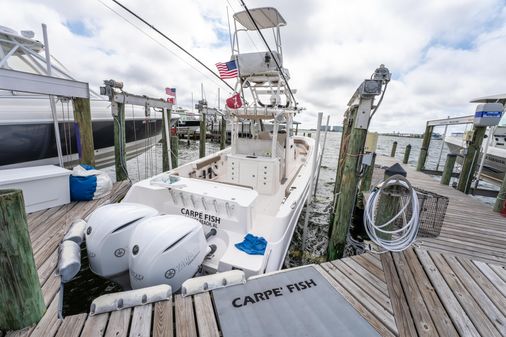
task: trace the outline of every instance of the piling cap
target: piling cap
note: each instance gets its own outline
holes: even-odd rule
[[[407,175],[407,173],[402,167],[399,163],[397,163],[386,169],[385,170],[385,176],[391,177],[392,176],[398,174],[404,176],[402,177],[406,177]]]

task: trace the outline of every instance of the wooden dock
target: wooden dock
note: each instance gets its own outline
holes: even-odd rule
[[[415,186],[449,197],[450,201],[441,235],[437,238],[419,240],[414,247],[400,253],[366,254],[324,263],[316,267],[338,292],[383,336],[506,336],[506,220],[486,205],[447,186],[440,185],[438,180],[404,165],[411,183]],[[78,203],[29,215],[28,219],[37,267],[48,311],[37,326],[18,331],[7,332],[6,336],[52,337],[57,336],[158,336],[221,336],[222,332],[213,301],[212,293],[205,293],[189,297],[174,296],[172,300],[94,316],[82,314],[67,317],[59,321],[56,314],[58,298],[59,277],[54,274],[57,257],[57,247],[65,230],[75,216],[83,217],[95,207],[107,201],[86,203]],[[376,161],[377,166],[389,166],[395,162],[393,158],[379,156]],[[116,185],[114,194],[109,201],[120,199],[127,185]],[[379,168],[375,171],[375,177],[383,176]]]

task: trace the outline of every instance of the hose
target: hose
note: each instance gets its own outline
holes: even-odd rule
[[[395,175],[388,178],[379,184],[372,190],[365,207],[364,214],[364,225],[367,233],[372,241],[385,250],[397,252],[407,249],[416,239],[419,228],[419,203],[417,193],[406,178],[400,175]],[[376,216],[375,211],[379,204],[380,197],[382,193],[389,193],[384,191],[393,187],[399,187],[405,190],[409,198],[406,203],[403,203],[402,198],[398,198],[401,206],[397,214],[384,224],[376,224]],[[403,227],[396,229],[388,229],[389,225],[394,223],[401,216],[403,220]],[[406,218],[408,207],[411,207],[411,217],[408,222]]]

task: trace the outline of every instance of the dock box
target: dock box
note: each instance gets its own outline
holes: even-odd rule
[[[29,213],[44,209],[66,204],[70,202],[69,177],[72,171],[57,166],[50,165],[40,166],[14,169],[0,170],[0,189],[22,189],[26,212]]]

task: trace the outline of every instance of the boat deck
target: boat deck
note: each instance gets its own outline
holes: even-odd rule
[[[449,197],[450,201],[441,235],[437,238],[419,240],[415,246],[401,253],[366,254],[316,265],[317,269],[342,296],[383,336],[506,336],[506,220],[486,205],[447,186],[440,185],[438,180],[404,165],[411,183],[415,186]],[[178,294],[170,300],[110,313],[93,316],[82,314],[67,317],[59,321],[56,314],[58,299],[59,277],[54,274],[57,257],[57,247],[66,228],[75,216],[84,216],[95,207],[108,201],[95,201],[87,203],[77,203],[32,214],[28,218],[36,262],[48,311],[40,322],[34,327],[6,333],[7,336],[53,337],[62,336],[221,336],[220,320],[216,313],[212,292],[183,298]],[[115,186],[110,202],[120,198],[127,187],[124,183]],[[389,166],[395,162],[391,157],[377,157],[377,165]],[[383,176],[378,168],[375,177]]]

